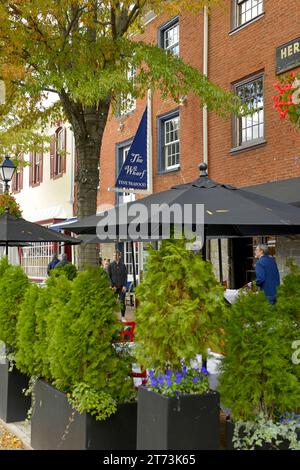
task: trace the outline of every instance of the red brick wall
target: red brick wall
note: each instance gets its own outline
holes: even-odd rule
[[[202,112],[199,105],[199,100],[190,94],[185,105],[179,107],[180,111],[181,127],[180,133],[181,143],[181,170],[163,175],[157,175],[157,117],[179,108],[171,99],[162,101],[159,93],[155,92],[153,97],[152,114],[153,149],[153,188],[155,192],[167,189],[172,185],[190,181],[198,175],[198,166],[202,159]],[[118,131],[120,121],[112,115],[106,127],[102,146],[100,164],[100,189],[98,199],[98,205],[115,204],[115,193],[108,193],[106,188],[114,186],[116,179],[116,145],[132,138],[135,134],[146,105],[146,98],[137,100],[137,107],[135,112],[122,121],[124,125],[123,131]],[[187,62],[202,70],[203,17],[202,13],[197,15],[185,14],[180,17],[180,56]],[[150,23],[144,35],[146,42],[157,43],[157,29],[170,19],[166,16],[160,16]]]
[[[292,124],[280,121],[278,113],[273,107],[272,95],[274,94],[273,83],[278,79],[275,74],[275,48],[300,36],[300,0],[265,0],[265,16],[230,36],[231,24],[231,0],[225,0],[225,6],[213,9],[209,19],[209,79],[229,91],[232,83],[264,69],[265,85],[265,134],[266,144],[258,148],[245,151],[232,155],[230,151],[232,147],[231,136],[231,117],[221,118],[209,112],[209,175],[215,180],[241,186],[261,183],[300,176],[300,139],[300,135]],[[186,105],[180,107],[181,127],[181,170],[163,175],[157,175],[157,140],[156,117],[176,109],[176,105],[170,100],[162,101],[157,91],[153,98],[152,120],[153,136],[153,187],[155,192],[167,189],[173,185],[193,180],[198,176],[198,164],[203,160],[202,137],[202,111],[196,98],[189,94]],[[106,126],[101,153],[100,175],[101,187],[98,197],[98,204],[115,204],[115,193],[108,193],[106,188],[114,186],[116,178],[116,144],[126,141],[134,136],[146,104],[146,99],[139,99],[135,113],[123,120],[124,129],[118,132],[119,122],[113,115]],[[203,13],[197,15],[183,14],[180,18],[180,54],[183,59],[202,70],[203,38]],[[144,37],[146,41],[156,43],[158,28],[170,18],[164,16],[157,18],[148,25]]]
[[[265,82],[265,138],[267,143],[259,148],[231,155],[231,119],[221,119],[211,114],[209,118],[209,167],[210,175],[213,179],[230,183],[239,186],[249,185],[300,176],[300,161],[295,158],[300,156],[300,135],[292,124],[280,121],[278,112],[273,107],[272,97],[274,93],[273,84],[278,78],[275,74],[275,48],[300,36],[300,0],[265,0],[265,16],[232,35],[228,34],[231,28],[229,0],[227,9],[218,8],[213,10],[209,22],[209,77],[212,81],[229,90],[232,83],[258,71],[264,70]]]

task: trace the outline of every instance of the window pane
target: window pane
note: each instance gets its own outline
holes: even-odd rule
[[[237,18],[236,25],[238,26],[242,25],[247,22],[252,20],[254,18],[263,13],[263,0],[245,0],[242,2],[238,2],[237,5]]]
[[[260,77],[236,87],[236,92],[243,102],[248,105],[249,109],[252,113],[255,109],[257,111],[241,118],[236,117],[236,128],[237,132],[235,145],[240,145],[244,143],[251,143],[251,141],[264,137],[264,129],[263,90],[263,77]]]
[[[179,25],[178,23],[163,31],[162,35],[163,37],[163,45],[162,43],[163,48],[169,52],[170,52],[175,55],[179,55]]]

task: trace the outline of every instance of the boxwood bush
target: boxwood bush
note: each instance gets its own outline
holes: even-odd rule
[[[115,311],[116,307],[116,298],[114,293],[110,288],[109,282],[106,273],[101,269],[97,268],[78,273],[77,277],[72,283],[72,292],[69,302],[63,307],[62,312],[57,320],[51,343],[50,358],[51,371],[57,387],[67,392],[71,392],[83,383],[94,391],[103,391],[110,395],[118,402],[125,401],[132,392],[132,380],[129,375],[131,365],[129,357],[128,360],[118,353],[112,342],[113,338],[117,335],[120,328]]]
[[[17,348],[17,336],[16,329],[22,301],[29,286],[29,281],[21,266],[13,266],[9,265],[7,258],[3,258],[0,262],[0,339],[6,344],[6,350],[15,353]]]

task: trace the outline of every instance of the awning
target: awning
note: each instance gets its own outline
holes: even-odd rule
[[[280,202],[283,202],[300,207],[300,177],[282,180],[256,185],[241,188],[256,194],[274,199]]]
[[[59,231],[67,229],[69,224],[71,224],[75,222],[77,222],[78,219],[75,217],[71,218],[69,218],[56,223],[51,225],[49,228],[55,231],[59,232]]]

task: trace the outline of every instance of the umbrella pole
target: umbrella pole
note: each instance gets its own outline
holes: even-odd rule
[[[208,260],[207,259],[207,228],[208,227],[204,226],[203,234],[204,240],[203,238],[202,256],[204,261]],[[207,355],[202,355],[202,366],[206,368],[207,370]]]
[[[6,257],[8,257],[8,243],[6,240],[6,246],[5,244],[6,248]]]
[[[219,268],[219,273],[220,283],[223,283],[223,273],[222,256],[222,252],[221,239],[218,239],[218,250]]]
[[[203,239],[202,254],[203,260],[206,261],[207,259],[207,254],[208,256],[207,249],[207,227],[204,226],[203,233]]]

